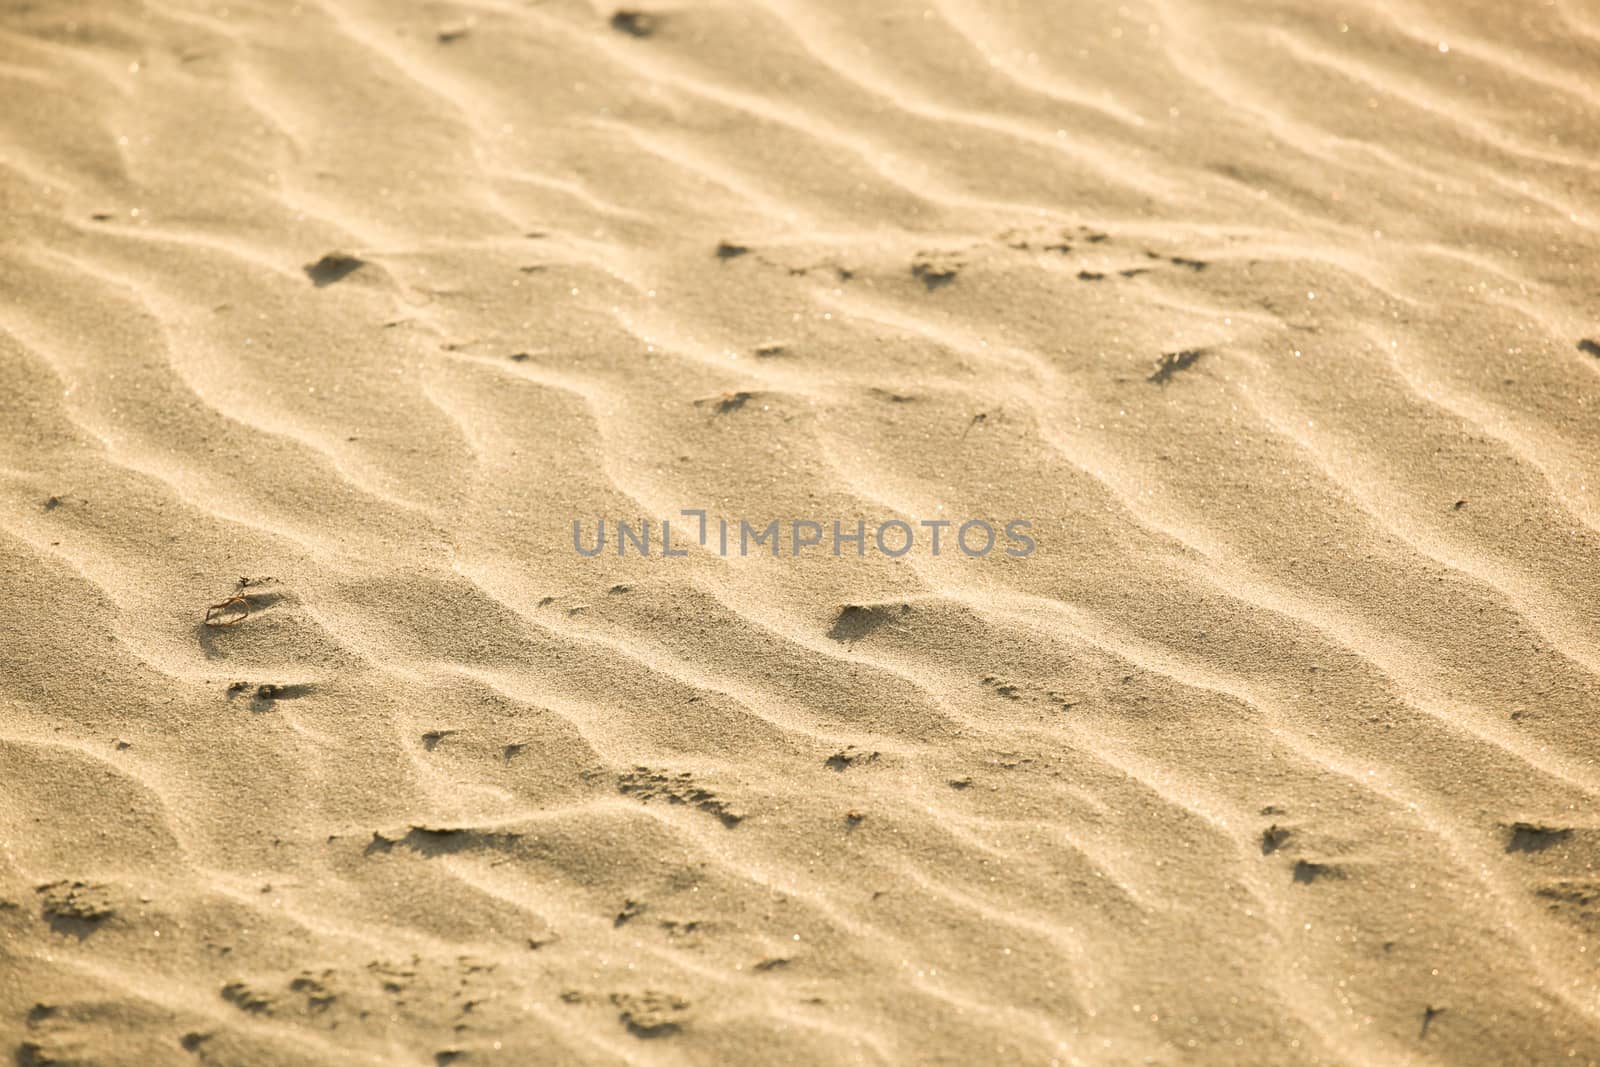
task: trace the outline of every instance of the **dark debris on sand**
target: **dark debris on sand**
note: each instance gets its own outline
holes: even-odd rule
[[[1151,375],[1147,378],[1148,382],[1162,385],[1166,385],[1176,374],[1193,366],[1209,351],[1203,349],[1188,349],[1171,353],[1163,353]]]
[[[36,887],[36,892],[40,895],[42,915],[56,932],[74,935],[81,940],[116,914],[106,886],[79,881],[62,880]]]
[[[638,993],[615,993],[609,998],[618,1012],[619,1020],[632,1036],[644,1039],[666,1037],[679,1032],[690,1005],[688,1001],[677,995],[651,990]]]
[[[611,16],[610,25],[614,30],[639,38],[648,38],[656,32],[660,24],[660,17],[650,13],[632,9],[619,9]]]
[[[964,264],[959,257],[951,253],[923,251],[917,254],[912,263],[910,270],[913,277],[922,282],[926,289],[932,291],[952,283],[957,277]]]
[[[338,282],[366,265],[365,261],[356,256],[341,252],[330,252],[314,263],[308,264],[303,268],[316,288],[322,288]]]
[[[1510,835],[1505,850],[1507,852],[1540,852],[1569,838],[1573,832],[1570,828],[1556,827],[1518,821],[1509,826]]]

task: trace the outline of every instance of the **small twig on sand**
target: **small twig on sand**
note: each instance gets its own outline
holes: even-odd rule
[[[203,624],[209,627],[231,627],[243,621],[250,615],[250,608],[247,598],[241,595],[233,595],[220,602],[207,607]]]

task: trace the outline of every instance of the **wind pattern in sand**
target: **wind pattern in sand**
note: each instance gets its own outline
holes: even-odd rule
[[[8,0],[0,9],[0,1053],[26,1064],[1028,1063],[1033,1064],[1592,1064],[1600,1062],[1600,13],[1594,2],[1130,0],[1122,5],[1011,0],[691,0],[625,13],[575,0],[425,3],[384,0]],[[572,519],[660,517],[697,507],[728,517],[1033,518],[1033,556],[579,558]]]

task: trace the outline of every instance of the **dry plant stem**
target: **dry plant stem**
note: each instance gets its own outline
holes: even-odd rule
[[[221,602],[208,606],[203,623],[211,627],[227,627],[236,625],[248,618],[250,611],[248,602],[244,596],[234,595]],[[236,608],[242,613],[230,618],[222,618],[230,608]]]

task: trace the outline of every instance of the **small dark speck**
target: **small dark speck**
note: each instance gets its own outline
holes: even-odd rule
[[[749,247],[727,241],[722,241],[716,246],[715,253],[718,259],[725,260],[737,258],[748,253]]]
[[[1339,871],[1335,868],[1325,864],[1305,860],[1301,860],[1296,863],[1292,873],[1293,882],[1303,884],[1312,884],[1320,878],[1331,877],[1339,877]]]
[[[326,254],[317,261],[304,267],[305,272],[316,287],[320,288],[336,283],[366,265],[365,261],[355,256],[339,252]]]
[[[910,271],[913,277],[923,282],[925,288],[931,291],[950,284],[957,278],[959,271],[959,264],[941,260],[920,260],[913,263]]]
[[[280,700],[292,700],[304,697],[315,691],[316,686],[309,684],[275,684],[270,683],[260,685],[255,689],[254,700],[259,703],[268,703]]]
[[[1595,357],[1600,358],[1600,342],[1585,338],[1578,341],[1577,346],[1578,350]]]
[[[708,399],[696,403],[706,403],[714,405],[713,410],[718,414],[729,414],[738,411],[757,395],[748,391],[726,392],[718,397]]]
[[[657,16],[636,10],[625,9],[614,12],[609,24],[615,30],[639,38],[647,38],[655,32],[660,21]]]
[[[1455,502],[1452,509],[1458,511],[1465,509],[1468,505],[1468,501],[1464,499],[1460,499]]]
[[[1559,828],[1524,822],[1516,822],[1509,828],[1511,832],[1505,852],[1540,852],[1571,837],[1572,832],[1571,828]]]
[[[1164,385],[1171,381],[1174,375],[1193,366],[1206,354],[1206,349],[1193,349],[1170,353],[1164,353],[1158,361],[1154,370],[1147,378],[1148,382]]]

